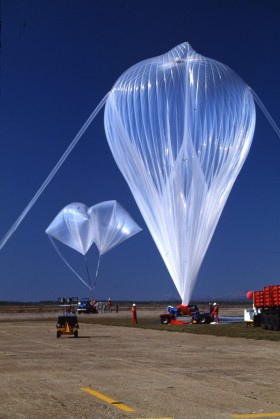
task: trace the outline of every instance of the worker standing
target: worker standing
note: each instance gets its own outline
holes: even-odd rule
[[[111,312],[112,308],[112,302],[110,298],[109,298],[107,302],[108,311]]]
[[[213,308],[212,315],[216,322],[217,323],[219,323],[219,315],[218,317],[219,311],[219,307],[217,303],[215,303],[217,302],[213,303]]]
[[[131,311],[132,313],[132,322],[133,324],[137,324],[138,323],[137,316],[136,304],[134,303],[133,303]]]

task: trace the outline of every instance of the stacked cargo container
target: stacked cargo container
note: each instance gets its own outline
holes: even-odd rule
[[[275,330],[280,330],[280,285],[276,285],[272,286],[265,286],[262,291],[254,291],[253,299],[254,309],[254,325],[263,327],[264,329]]]

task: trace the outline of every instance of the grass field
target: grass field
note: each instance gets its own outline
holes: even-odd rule
[[[104,325],[105,326],[131,327],[145,329],[151,329],[169,333],[176,332],[194,334],[218,336],[259,340],[275,341],[276,342],[280,341],[280,331],[276,331],[264,330],[259,327],[246,327],[244,322],[230,323],[215,325],[202,324],[176,325],[162,325],[159,316],[154,311],[162,307],[162,304],[150,303],[137,304],[140,308],[138,318],[139,322],[136,326],[131,323],[130,307],[127,303],[120,304],[120,314],[111,313],[113,315],[91,315],[83,314],[78,316],[81,327],[81,332],[83,323]],[[50,321],[56,324],[57,318],[54,314],[58,307],[56,304],[23,304],[21,305],[16,304],[12,305],[0,305],[0,323],[10,321],[16,322],[21,321],[26,321],[24,314],[30,313],[33,317],[28,319],[28,321],[40,321],[45,320]],[[225,304],[220,306],[224,311],[229,307],[233,310],[232,315],[242,316],[244,308],[248,307],[247,303],[242,304]],[[43,312],[47,317],[43,318],[40,316]],[[202,311],[206,311],[207,306],[202,307]],[[146,315],[142,316],[141,310],[145,311]],[[3,318],[1,312],[6,315]]]
[[[250,326],[246,327],[244,323],[234,323],[214,325],[204,325],[206,324],[195,325],[191,324],[187,325],[162,325],[159,318],[142,318],[137,325],[133,325],[129,319],[125,318],[119,318],[115,317],[105,318],[94,316],[86,317],[79,317],[79,323],[84,323],[97,324],[107,326],[118,326],[157,330],[165,332],[174,332],[206,335],[232,337],[230,338],[242,338],[258,340],[280,341],[280,331],[274,331],[264,330],[259,327],[252,327]]]

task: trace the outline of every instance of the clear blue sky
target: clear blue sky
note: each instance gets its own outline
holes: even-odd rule
[[[132,65],[144,59],[159,55],[187,40],[198,53],[222,62],[232,68],[256,91],[279,125],[280,61],[280,2],[276,0],[129,0],[112,1],[74,0],[2,0],[1,69],[0,236],[4,235],[37,190],[95,107],[121,74]],[[106,141],[101,112],[14,235],[0,252],[0,300],[20,300],[25,301],[54,300],[59,296],[87,296],[87,289],[70,271],[55,252],[44,231],[57,213],[67,204],[78,201],[90,206],[102,201],[115,199],[125,208],[142,228],[142,232],[104,255],[96,286],[96,299],[156,300],[179,298],[170,276],[146,227],[129,189],[117,168]],[[230,195],[199,274],[193,296],[216,296],[241,292],[251,289],[259,289],[268,284],[280,283],[280,141],[261,112],[257,108],[257,124],[251,151]],[[63,252],[80,273],[85,274],[82,256],[64,248]],[[88,257],[91,273],[95,272],[97,253],[92,250]]]

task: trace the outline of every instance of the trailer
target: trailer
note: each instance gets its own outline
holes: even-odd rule
[[[279,331],[280,329],[280,285],[274,285],[272,286],[265,286],[263,290],[253,292],[253,309],[249,310],[245,310],[244,315],[244,320],[247,325],[251,324],[257,327],[261,327],[264,329]]]

